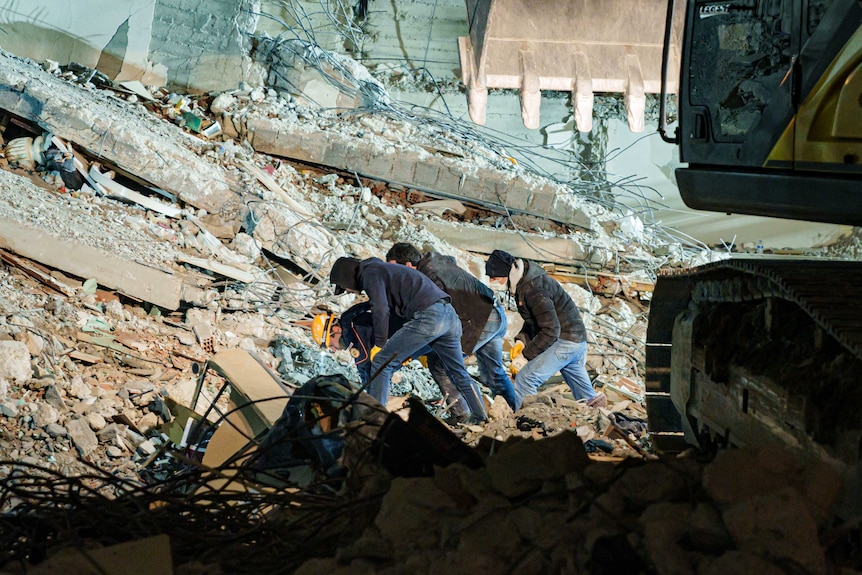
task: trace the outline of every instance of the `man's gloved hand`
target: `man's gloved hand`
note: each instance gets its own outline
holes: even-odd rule
[[[510,356],[510,360],[514,361],[514,360],[522,355],[525,345],[523,341],[517,341],[511,348],[509,352]]]
[[[402,366],[406,366],[410,364],[412,361],[412,357],[407,357],[401,364]]]
[[[529,362],[523,355],[519,355],[511,360],[510,368],[512,375],[516,374]]]
[[[373,361],[378,352],[382,349],[378,346],[374,346],[370,351],[369,358],[372,362]]]

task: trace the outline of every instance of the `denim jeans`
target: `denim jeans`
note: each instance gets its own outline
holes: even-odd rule
[[[428,363],[428,369],[431,374],[433,379],[440,389],[444,397],[446,402],[450,405],[449,412],[452,416],[457,417],[469,415],[470,411],[460,392],[448,376],[442,363],[434,353],[430,353],[426,355]]]
[[[386,344],[376,355],[372,362],[371,371],[372,375],[380,371],[378,375],[369,382],[368,393],[385,405],[388,398],[391,376],[407,357],[418,357],[418,353],[428,345],[434,351],[449,377],[462,396],[471,414],[481,419],[487,418],[479,387],[467,372],[462,357],[460,341],[462,330],[461,323],[453,307],[446,300],[441,300],[418,312],[388,339]]]
[[[536,394],[540,386],[553,375],[559,371],[572,392],[576,400],[590,399],[596,395],[585,367],[587,346],[586,342],[577,343],[559,339],[547,349],[531,360],[516,374],[514,387],[515,387],[516,404],[519,409],[525,396]]]
[[[493,394],[502,396],[514,410],[515,396],[513,384],[503,364],[502,353],[502,342],[508,328],[505,311],[500,304],[496,304],[490,313],[489,318],[472,352],[476,354],[481,381],[492,390]],[[443,392],[448,395],[450,400],[457,400],[461,395],[448,378],[440,362],[433,355],[428,357],[429,361],[429,370]],[[450,410],[453,416],[462,415],[467,412],[462,402],[456,401]]]
[[[503,365],[502,352],[502,343],[508,327],[505,311],[500,303],[496,303],[482,332],[473,351],[476,355],[481,378],[484,383],[491,389],[494,394],[502,396],[514,411],[516,403],[515,393],[512,381]]]

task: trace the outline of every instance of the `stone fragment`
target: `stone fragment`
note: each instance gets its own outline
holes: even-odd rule
[[[29,331],[24,331],[21,341],[25,344],[31,356],[36,357],[40,356],[45,346],[45,343],[42,337]]]
[[[101,414],[94,411],[89,411],[85,416],[88,423],[93,430],[97,432],[105,428],[107,422]]]
[[[70,394],[74,397],[82,400],[88,398],[92,397],[92,391],[89,385],[84,382],[82,378],[79,376],[73,379],[70,385]]]
[[[785,473],[774,473],[763,468],[761,464],[764,460],[759,459],[757,450],[731,450],[720,450],[712,462],[704,469],[703,486],[709,496],[717,502],[723,504],[734,504],[745,500],[751,497],[776,491],[791,484],[791,477]]]
[[[762,556],[771,558],[779,562],[791,562],[801,566],[808,573],[823,573],[825,568],[825,557],[819,543],[817,525],[809,510],[808,503],[799,492],[790,487],[785,487],[774,493],[755,496],[735,504],[723,513],[724,522],[738,549]]]
[[[43,395],[44,400],[59,410],[66,409],[67,405],[59,389],[54,385],[49,385],[44,388]]]
[[[31,357],[28,349],[25,343],[18,341],[0,340],[0,378],[4,378],[21,382],[25,381],[32,377]]]
[[[125,435],[124,427],[116,423],[109,423],[97,433],[98,440],[102,443],[109,443],[114,442],[117,438]]]
[[[736,550],[732,550],[725,553],[719,557],[712,560],[702,560],[697,571],[697,575],[787,575],[785,570],[763,558],[749,552]]]
[[[0,415],[11,418],[12,417],[16,417],[18,414],[18,409],[15,401],[8,400],[0,403]]]
[[[154,443],[151,439],[146,439],[146,440],[138,444],[136,448],[137,452],[146,457],[147,457],[156,453],[157,449]]]
[[[56,408],[49,403],[45,402],[39,404],[37,409],[33,416],[34,424],[40,428],[48,426],[49,424],[56,423],[59,419],[59,414]]]
[[[67,432],[66,428],[56,423],[49,423],[45,428],[46,432],[53,437],[63,437],[67,436]]]
[[[97,437],[85,419],[80,418],[66,421],[66,428],[75,445],[83,456],[90,454],[98,445],[98,441]]]
[[[504,445],[498,453],[488,458],[486,464],[493,487],[507,497],[517,497],[538,489],[544,481],[562,477],[568,472],[583,468],[589,461],[582,442],[574,432],[566,432],[537,441],[527,439]]]
[[[447,494],[437,487],[432,478],[397,478],[392,481],[389,491],[384,497],[374,522],[384,537],[393,542],[408,540],[417,548],[435,547],[438,543],[440,536],[438,529],[428,527],[437,524],[441,517],[453,512],[457,507],[455,503]]]
[[[127,454],[123,449],[115,445],[109,445],[106,450],[107,455],[112,458],[118,458],[123,457]]]

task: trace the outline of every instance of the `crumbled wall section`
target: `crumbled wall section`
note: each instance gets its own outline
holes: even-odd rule
[[[520,174],[470,165],[446,157],[404,149],[385,150],[369,142],[370,135],[361,138],[336,132],[309,128],[300,124],[275,118],[250,118],[246,120],[225,117],[223,124],[229,133],[245,138],[259,152],[358,173],[363,176],[398,184],[441,196],[467,200],[490,208],[505,206],[510,210],[542,217],[586,229],[600,231],[601,227],[574,199],[570,190],[546,180],[528,179]]]
[[[243,0],[235,2],[203,2],[199,0],[157,0],[153,19],[150,58],[154,64],[161,64],[167,69],[167,85],[195,92],[203,92],[224,89],[244,77],[244,71],[250,66],[246,55],[250,48],[248,40],[255,30],[260,9],[260,0]]]
[[[238,201],[238,197],[212,166],[195,153],[192,147],[204,144],[165,133],[181,129],[157,118],[152,114],[115,102],[108,94],[97,91],[83,92],[78,88],[4,52],[0,52],[0,108],[38,124],[64,139],[175,195],[184,202],[214,213],[227,204]]]

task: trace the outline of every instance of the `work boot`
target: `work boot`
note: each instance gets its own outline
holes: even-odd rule
[[[605,394],[599,391],[596,395],[589,399],[586,403],[587,406],[596,408],[607,407],[607,398]]]
[[[473,414],[464,414],[451,418],[452,425],[457,425],[461,424],[466,425],[478,425],[486,423],[489,421]]]

